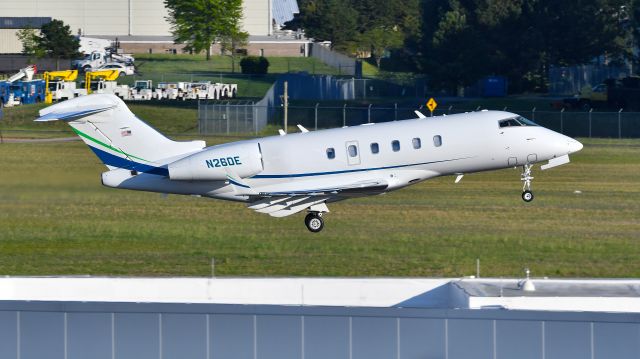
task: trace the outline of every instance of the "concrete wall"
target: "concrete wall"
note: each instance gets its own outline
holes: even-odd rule
[[[163,0],[112,0],[108,1],[94,0],[58,0],[54,1],[32,0],[24,0],[16,1],[2,0],[0,4],[0,15],[7,17],[50,17],[61,20],[71,27],[72,32],[76,33],[81,27],[87,36],[96,35],[121,36],[128,35],[135,35],[166,36],[170,35],[170,24],[166,21],[167,11],[164,6]],[[245,0],[243,4],[244,14],[243,22],[245,31],[253,35],[268,35],[270,27],[270,0]]]
[[[222,358],[273,359],[395,359],[428,358],[459,359],[491,358],[498,359],[579,359],[640,358],[640,317],[634,315],[603,313],[572,313],[492,310],[447,310],[425,309],[276,306],[187,304],[116,303],[44,302],[0,302],[0,359],[73,359],[77,358],[116,359]]]

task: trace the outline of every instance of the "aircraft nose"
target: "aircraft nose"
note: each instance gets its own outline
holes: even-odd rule
[[[571,139],[571,140],[568,141],[569,151],[569,153],[574,153],[579,151],[583,148],[583,144],[576,140]]]

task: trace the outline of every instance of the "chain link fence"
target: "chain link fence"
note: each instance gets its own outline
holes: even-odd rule
[[[572,137],[627,138],[640,138],[640,112],[626,112],[622,111],[608,112],[539,111],[534,108],[529,110],[507,110],[531,119],[540,125]],[[312,106],[288,106],[288,125],[293,126],[299,124],[309,129],[319,129],[361,125],[359,124],[385,122],[416,118],[415,107],[402,107],[397,104],[357,106],[349,104],[338,106],[327,106],[319,103]],[[207,104],[199,107],[199,123],[200,133],[208,135],[221,134],[251,133],[257,135],[269,123],[282,127],[284,122],[284,107],[275,107],[260,103],[231,103]],[[434,116],[477,111],[478,109],[450,108],[434,110]],[[424,114],[429,116],[429,111],[421,109]]]

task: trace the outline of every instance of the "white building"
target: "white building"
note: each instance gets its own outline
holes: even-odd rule
[[[85,36],[120,40],[125,51],[139,52],[180,50],[182,46],[174,46],[171,34],[171,26],[167,19],[168,13],[163,0],[113,0],[107,1],[85,0],[57,0],[53,1],[31,0],[0,0],[0,20],[4,19],[4,28],[0,28],[0,53],[16,53],[22,51],[14,32],[22,27],[8,28],[6,24],[13,22],[24,27],[24,18],[48,18],[61,20],[71,28],[73,33],[80,33]],[[243,30],[250,34],[250,43],[267,44],[278,44],[293,49],[295,54],[300,54],[300,45],[307,42],[283,33],[277,33],[277,29],[285,22],[291,19],[298,10],[296,0],[243,0]],[[264,46],[250,46],[249,52],[259,54],[259,47],[264,50]]]

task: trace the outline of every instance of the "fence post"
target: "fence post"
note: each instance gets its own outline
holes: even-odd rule
[[[535,106],[532,110],[532,121],[536,122],[535,121],[535,114],[536,108]]]
[[[345,103],[343,106],[343,127],[346,127],[346,108],[347,104]]]
[[[564,133],[563,128],[563,116],[565,109],[564,107],[563,107],[560,112],[560,133]]]
[[[395,103],[394,104],[394,120],[397,121],[398,119],[398,106],[397,102]]]
[[[368,123],[371,123],[371,110],[372,104],[369,104],[368,109]]]
[[[618,112],[618,138],[621,139],[621,112],[623,111],[622,107]]]
[[[318,109],[319,103],[316,103],[315,108],[315,129],[317,132],[318,126]]]
[[[591,113],[593,112],[593,108],[590,108],[589,111],[589,138],[591,138]]]

